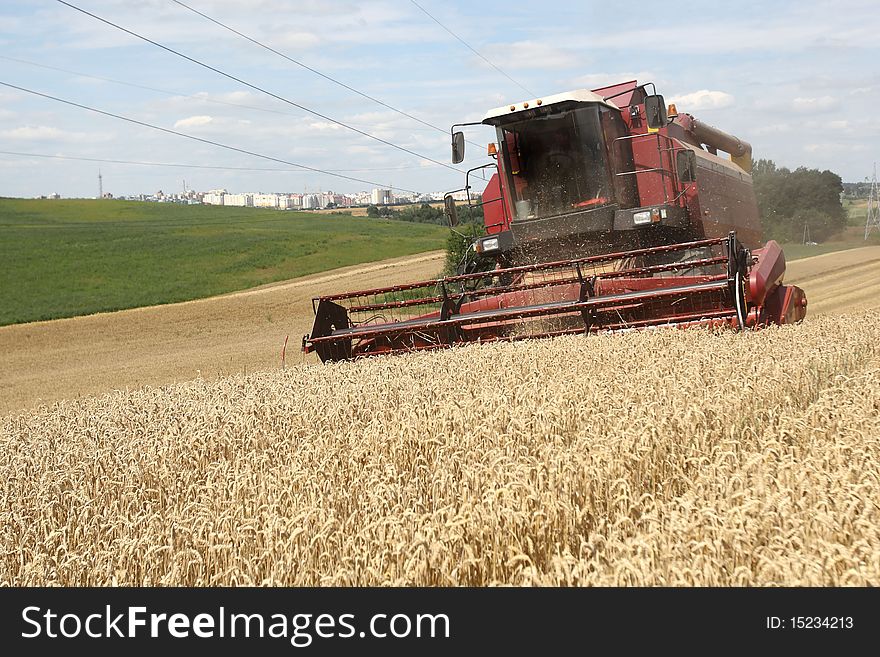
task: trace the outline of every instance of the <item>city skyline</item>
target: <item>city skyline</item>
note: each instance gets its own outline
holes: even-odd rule
[[[869,1],[741,3],[728,7],[696,2],[688,12],[655,12],[644,20],[627,22],[601,4],[419,3],[503,72],[494,69],[409,2],[282,3],[269,1],[195,0],[191,6],[309,66],[441,130],[396,113],[269,52],[167,0],[133,4],[115,0],[85,0],[77,6],[358,130],[352,131],[225,78],[55,2],[9,2],[1,9],[3,81],[179,132],[360,180],[337,178],[311,171],[280,170],[287,166],[131,124],[5,87],[0,92],[0,196],[94,196],[100,166],[106,190],[122,196],[178,187],[183,177],[198,189],[334,189],[347,194],[376,186],[424,193],[463,187],[464,169],[487,162],[484,145],[495,137],[488,127],[467,128],[469,143],[461,174],[437,163],[449,163],[449,125],[479,119],[493,106],[580,87],[592,88],[628,79],[654,82],[669,102],[752,143],[755,157],[773,159],[780,166],[831,169],[847,181],[864,180],[880,150],[880,74],[874,68],[878,23]],[[382,140],[432,159],[425,160],[385,145]],[[150,161],[164,166],[126,164]]]
[[[104,187],[104,178],[99,168],[97,179],[97,195],[63,197],[56,192],[40,195],[34,198],[51,200],[65,198],[81,199],[128,200],[155,202],[169,202],[294,210],[308,210],[332,208],[348,208],[358,206],[433,203],[442,201],[447,192],[439,191],[420,193],[395,193],[390,189],[376,188],[341,194],[332,190],[276,191],[245,191],[222,188],[194,189],[183,178],[180,189],[158,190],[152,193],[118,194]],[[450,193],[456,201],[468,201],[468,193],[465,189]],[[472,189],[471,198],[477,198],[481,192]]]

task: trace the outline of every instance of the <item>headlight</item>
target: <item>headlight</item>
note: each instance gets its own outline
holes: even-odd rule
[[[665,209],[661,210],[654,207],[653,209],[634,213],[633,220],[635,225],[640,225],[652,223],[660,223],[661,218],[665,218],[666,213]]]
[[[633,215],[634,224],[639,225],[651,223],[651,211],[641,211]]]
[[[480,242],[480,251],[484,253],[499,250],[499,240],[496,236],[495,238],[491,238],[485,239]]]

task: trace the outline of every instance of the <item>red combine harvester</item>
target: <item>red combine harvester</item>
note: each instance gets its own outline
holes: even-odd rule
[[[465,188],[471,206],[482,206],[486,235],[473,242],[456,275],[434,280],[315,298],[313,331],[303,339],[303,351],[317,353],[322,361],[440,348],[459,344],[671,325],[728,325],[738,328],[798,322],[806,315],[806,297],[800,288],[781,284],[786,265],[781,247],[772,240],[761,246],[761,226],[751,178],[751,146],[664,103],[664,98],[634,81],[594,90],[577,90],[489,110],[481,124],[495,126],[497,141],[488,145],[492,163],[468,171]],[[470,175],[489,166],[494,170],[478,204],[470,202]],[[464,156],[464,136],[456,124],[452,134],[453,163],[460,163]],[[453,231],[458,222],[455,202],[449,193],[444,203]],[[718,149],[730,154],[730,160],[717,155]]]

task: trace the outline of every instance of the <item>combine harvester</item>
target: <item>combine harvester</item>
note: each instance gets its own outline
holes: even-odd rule
[[[317,353],[323,362],[444,347],[461,344],[671,325],[728,325],[739,329],[800,321],[806,314],[806,297],[799,287],[782,285],[785,263],[781,247],[772,240],[761,246],[761,226],[751,178],[751,145],[664,104],[664,98],[634,81],[594,90],[578,90],[492,109],[480,124],[495,126],[497,138],[487,149],[494,162],[468,171],[465,186],[470,206],[482,205],[486,234],[472,243],[455,277],[314,298],[315,319],[312,332],[303,338],[303,351]],[[486,167],[494,170],[478,204],[470,202],[470,176]],[[464,159],[464,135],[455,128],[479,123],[452,126],[452,161],[458,164]],[[459,221],[451,192],[445,199],[445,211],[453,230]]]

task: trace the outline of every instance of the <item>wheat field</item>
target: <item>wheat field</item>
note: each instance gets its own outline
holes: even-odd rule
[[[3,511],[0,585],[880,585],[880,331],[875,310],[843,316],[810,318],[803,324],[740,334],[724,330],[662,330],[479,346],[323,366],[313,365],[115,393],[52,405],[0,419],[0,497]]]

